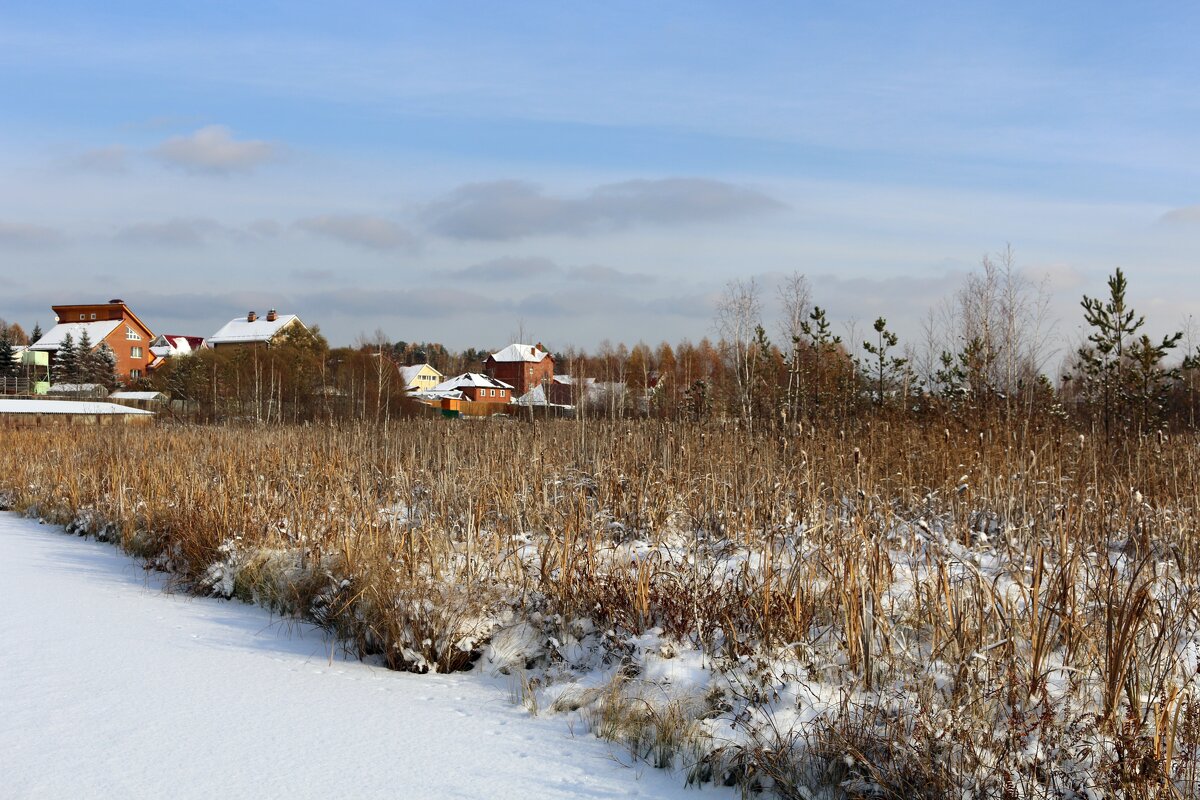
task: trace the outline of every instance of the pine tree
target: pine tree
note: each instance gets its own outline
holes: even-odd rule
[[[898,345],[898,337],[886,328],[886,318],[880,317],[874,322],[873,329],[877,335],[875,342],[864,340],[863,347],[872,358],[859,360],[859,368],[874,386],[875,402],[879,405],[883,404],[887,388],[892,385],[907,363],[907,359],[888,355]]]
[[[801,323],[801,330],[808,339],[813,353],[812,402],[814,407],[819,406],[822,393],[822,369],[826,361],[837,349],[841,342],[841,338],[833,334],[824,309],[818,306],[814,306],[808,320]]]
[[[18,366],[15,361],[15,352],[8,330],[3,330],[0,334],[0,392],[8,392],[13,379],[18,376]]]
[[[93,364],[93,373],[89,375],[88,382],[100,384],[111,391],[118,383],[116,354],[107,343],[102,343],[95,352],[92,360]]]
[[[76,371],[76,379],[71,382],[83,384],[96,383],[95,377],[97,370],[96,356],[88,330],[84,328],[75,349]]]
[[[54,381],[61,384],[78,382],[78,363],[75,345],[72,335],[68,333],[64,337],[55,355],[54,366]]]
[[[1159,364],[1169,350],[1173,349],[1182,337],[1180,332],[1166,336],[1157,344],[1144,335],[1135,338],[1145,322],[1126,302],[1127,280],[1119,267],[1108,280],[1109,296],[1107,300],[1084,296],[1081,302],[1086,323],[1093,329],[1087,338],[1088,343],[1078,350],[1085,392],[1091,402],[1099,405],[1106,436],[1110,435],[1115,421],[1132,409],[1142,422],[1152,416],[1152,406],[1162,384],[1171,376],[1161,371]]]

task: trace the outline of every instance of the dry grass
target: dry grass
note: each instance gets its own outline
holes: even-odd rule
[[[469,668],[497,629],[528,621],[542,638],[522,660],[551,679],[590,669],[616,669],[622,679],[588,701],[595,728],[658,763],[690,766],[693,775],[794,796],[1194,797],[1200,744],[1197,697],[1200,452],[1195,437],[1153,438],[1122,449],[1066,430],[982,430],[882,423],[852,431],[808,430],[794,437],[645,422],[447,423],[415,420],[383,431],[370,427],[116,429],[0,432],[0,493],[13,508],[117,540],[191,589],[256,601],[330,626],[354,652],[404,670]],[[704,699],[659,700],[640,674],[647,638],[701,651],[717,676]],[[796,687],[838,687],[838,701],[815,705],[798,698]]]

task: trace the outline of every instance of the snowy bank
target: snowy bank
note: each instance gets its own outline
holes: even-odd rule
[[[10,513],[0,513],[0,637],[0,696],[6,699],[0,736],[6,797],[212,797],[228,796],[461,798],[696,797],[675,774],[623,764],[620,750],[584,733],[586,726],[565,716],[537,719],[511,702],[515,691],[506,681],[470,674],[420,676],[386,670],[343,657],[317,627],[278,620],[256,606],[165,593],[163,575],[146,572],[112,546],[71,536]],[[707,790],[701,796],[733,797],[732,793]]]

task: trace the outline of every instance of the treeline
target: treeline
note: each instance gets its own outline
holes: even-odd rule
[[[901,341],[883,316],[860,328],[849,324],[837,333],[824,308],[814,302],[809,283],[800,273],[788,277],[775,291],[782,318],[769,328],[762,312],[768,298],[753,280],[731,281],[716,308],[715,337],[656,345],[603,343],[591,352],[573,349],[556,352],[557,372],[571,378],[569,398],[582,415],[735,422],[755,429],[795,429],[805,425],[906,417],[953,418],[984,424],[993,421],[1070,421],[1111,434],[1174,429],[1196,425],[1200,352],[1182,353],[1182,332],[1155,339],[1145,333],[1145,319],[1128,305],[1128,281],[1120,269],[1109,279],[1106,296],[1080,299],[1087,336],[1066,355],[1054,348],[1048,291],[1017,269],[1010,249],[984,261],[953,295],[928,312],[918,341]],[[402,365],[427,362],[448,376],[481,369],[488,350],[452,351],[438,343],[389,341],[382,331],[352,347],[330,348],[318,332],[265,350],[206,350],[189,357],[173,358],[142,383],[183,401],[198,419],[288,422],[349,418],[381,421],[415,411],[397,370]]]

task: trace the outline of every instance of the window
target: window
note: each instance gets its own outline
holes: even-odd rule
[[[126,328],[125,339],[135,341],[140,341],[141,337],[131,328],[127,326]]]
[[[140,379],[141,375],[141,370],[137,369],[132,369],[130,372],[130,380],[136,380]]]
[[[96,319],[96,315],[97,314],[93,313],[90,316],[91,321]]]
[[[85,320],[86,316],[85,314],[81,313],[79,316],[79,320]]]
[[[143,353],[142,348],[138,346],[131,347],[131,358],[136,359],[140,359],[143,357]]]

